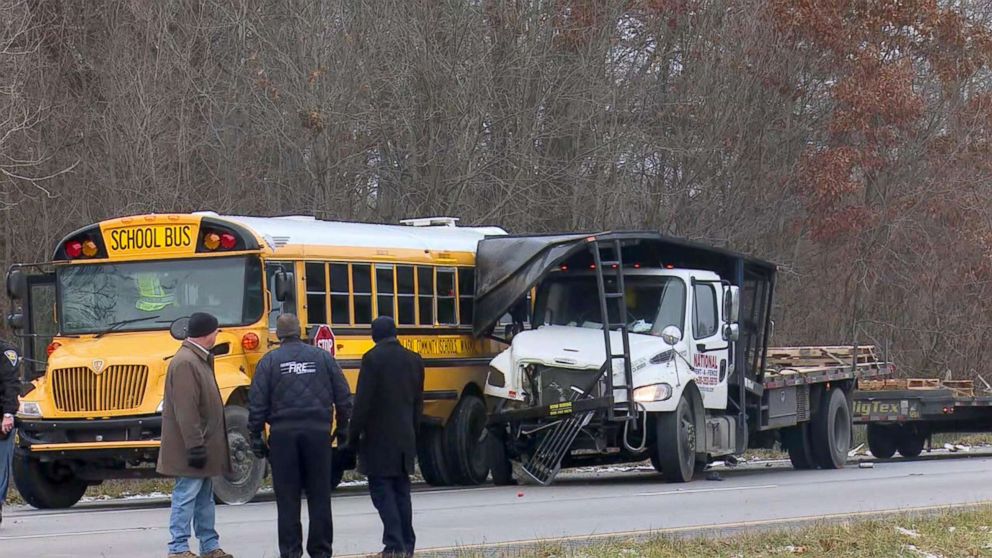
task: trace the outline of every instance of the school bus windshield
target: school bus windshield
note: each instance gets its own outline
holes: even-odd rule
[[[71,334],[100,332],[112,327],[116,331],[167,329],[171,321],[198,311],[209,312],[217,317],[221,326],[247,325],[260,320],[263,310],[263,292],[261,264],[256,257],[235,257],[98,264],[69,266],[58,270],[59,313],[62,333]]]

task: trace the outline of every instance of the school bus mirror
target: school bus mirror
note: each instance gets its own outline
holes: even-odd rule
[[[6,318],[7,325],[14,330],[21,330],[25,328],[26,322],[24,314],[20,312],[14,312],[7,315]]]
[[[230,353],[230,349],[231,345],[230,342],[225,342],[215,345],[210,351],[212,355],[216,356],[220,356],[225,355]]]
[[[275,279],[275,296],[277,301],[282,302],[287,302],[292,299],[293,285],[293,274],[282,270],[276,272],[274,279]]]
[[[187,336],[187,330],[189,319],[187,316],[174,320],[170,326],[170,335],[176,340],[183,341]]]
[[[8,271],[6,278],[6,287],[9,298],[13,300],[18,300],[26,298],[27,294],[27,275],[20,269],[15,268]]]

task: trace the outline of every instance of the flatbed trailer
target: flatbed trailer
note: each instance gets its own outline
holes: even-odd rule
[[[897,452],[904,457],[916,457],[928,446],[932,446],[932,436],[937,433],[982,432],[992,431],[992,395],[977,394],[971,380],[950,381],[926,378],[911,379],[889,379],[862,382],[853,397],[853,423],[867,425],[867,444],[874,457],[889,459]]]

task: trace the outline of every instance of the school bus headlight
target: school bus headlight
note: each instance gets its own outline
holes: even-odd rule
[[[634,401],[643,403],[650,402],[663,401],[669,399],[672,395],[672,387],[666,383],[659,383],[634,389]]]
[[[158,405],[156,409],[156,413],[162,413],[164,409],[164,398]]]
[[[38,403],[32,402],[20,401],[17,416],[28,418],[40,418],[42,415],[40,406]]]

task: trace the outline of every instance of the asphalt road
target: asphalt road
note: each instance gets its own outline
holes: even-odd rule
[[[480,487],[472,489],[419,489],[414,497],[418,547],[424,550],[543,539],[596,536],[663,530],[681,532],[712,528],[729,529],[814,518],[843,518],[885,511],[950,506],[992,501],[992,456],[978,456],[965,459],[953,459],[880,462],[870,470],[853,466],[839,471],[795,471],[783,464],[748,466],[719,472],[723,481],[701,480],[682,485],[665,484],[654,473],[641,470],[564,476],[552,487]],[[139,558],[164,556],[167,539],[168,501],[154,500],[82,504],[70,510],[45,512],[22,507],[8,510],[0,533],[2,556],[60,557],[95,556]],[[268,501],[238,506],[223,506],[218,509],[218,527],[224,548],[238,557],[276,557],[275,503]],[[339,555],[380,551],[380,522],[365,491],[354,487],[334,496],[335,552]]]

